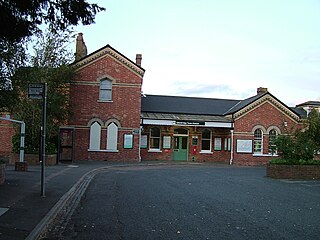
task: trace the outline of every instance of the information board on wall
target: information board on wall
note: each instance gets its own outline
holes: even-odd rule
[[[163,148],[166,149],[170,149],[171,147],[171,137],[169,136],[164,136],[163,139]]]
[[[214,150],[221,150],[222,148],[222,139],[220,138],[214,138]]]
[[[133,148],[133,134],[124,134],[124,147],[125,149],[132,148]]]
[[[142,148],[147,148],[147,135],[141,135],[141,139],[140,146]]]
[[[237,139],[237,153],[252,153],[252,140],[247,140]]]

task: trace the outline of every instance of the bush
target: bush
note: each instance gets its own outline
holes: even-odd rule
[[[38,141],[33,142],[29,141],[25,141],[25,147],[24,149],[26,154],[38,154],[40,151],[40,146],[39,139],[36,140]],[[57,141],[53,141],[56,139],[54,138],[50,139],[47,139],[46,142],[46,154],[56,154],[57,152]],[[20,149],[20,133],[16,133],[13,137],[12,139],[13,147],[13,152],[15,153],[19,153]]]
[[[285,160],[286,164],[299,164],[299,161],[307,161],[312,160],[317,149],[316,145],[309,135],[308,132],[297,131],[292,135],[282,135],[278,136],[275,142],[277,148],[278,154],[280,158]]]

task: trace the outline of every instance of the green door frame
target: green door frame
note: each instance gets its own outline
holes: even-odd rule
[[[188,161],[188,136],[174,136],[173,153],[173,160],[176,161]]]

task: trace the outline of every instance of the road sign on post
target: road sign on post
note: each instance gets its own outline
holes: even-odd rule
[[[45,157],[45,148],[46,128],[46,107],[47,87],[47,83],[42,83],[44,84],[38,83],[33,83],[28,85],[28,95],[30,99],[42,99],[43,103],[42,110],[42,118],[41,135],[40,154],[39,152],[41,163],[41,196],[45,198]]]
[[[39,83],[40,84],[36,83],[36,84],[33,83],[28,85],[28,97],[31,99],[42,99],[43,97],[43,84]]]

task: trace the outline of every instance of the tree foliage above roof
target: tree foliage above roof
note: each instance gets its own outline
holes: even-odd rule
[[[69,26],[75,26],[80,23],[87,25],[94,23],[95,14],[106,9],[95,4],[90,4],[85,0],[22,0],[6,0],[4,1],[0,1],[0,19],[1,25],[0,32],[0,39],[12,42],[19,41],[25,37],[31,36],[38,30],[38,26],[44,23],[49,25],[52,24],[58,27],[59,30],[64,30]]]

